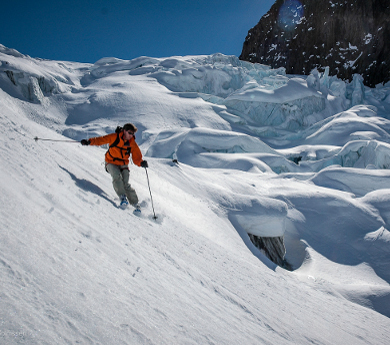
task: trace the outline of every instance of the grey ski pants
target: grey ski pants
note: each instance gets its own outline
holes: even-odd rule
[[[136,205],[138,202],[138,197],[135,190],[131,186],[129,183],[129,177],[130,173],[127,165],[122,165],[106,164],[106,169],[110,174],[112,178],[113,187],[118,196],[126,195],[131,205]]]

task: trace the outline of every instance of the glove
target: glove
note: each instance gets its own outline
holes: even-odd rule
[[[81,143],[83,146],[88,145],[90,145],[90,141],[85,139],[83,139],[82,138]]]
[[[141,163],[141,167],[146,168],[148,167],[148,164],[146,160],[143,160]]]

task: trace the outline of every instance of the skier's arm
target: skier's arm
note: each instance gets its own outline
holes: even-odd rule
[[[91,138],[88,140],[90,145],[98,146],[106,144],[112,144],[115,140],[117,136],[117,134],[116,133],[112,133],[104,136]]]

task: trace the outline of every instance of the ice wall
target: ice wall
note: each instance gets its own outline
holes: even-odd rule
[[[71,69],[61,62],[55,61],[36,59],[30,57],[22,54],[13,49],[8,48],[0,44],[0,87],[14,97],[34,103],[40,104],[45,102],[45,97],[55,94],[64,93],[71,90],[71,87],[77,83],[77,71]],[[69,65],[74,65],[74,67],[81,67],[82,64],[74,63],[66,63]],[[87,67],[86,63],[83,67]]]

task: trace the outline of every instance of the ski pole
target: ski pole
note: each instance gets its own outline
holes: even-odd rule
[[[35,142],[36,141],[41,140],[39,141],[43,141],[60,142],[77,143],[79,143],[79,141],[71,140],[60,140],[44,138],[34,137]]]
[[[146,166],[145,169],[148,184],[151,200],[152,205],[153,213],[154,214],[153,219],[157,219],[157,215],[156,217],[154,208],[152,195],[150,186],[148,174]]]

